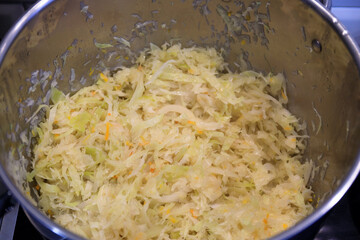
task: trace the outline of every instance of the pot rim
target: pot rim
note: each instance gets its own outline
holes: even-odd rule
[[[287,230],[270,238],[271,240],[290,239],[312,225],[327,213],[345,194],[355,180],[360,170],[360,152],[358,152],[353,164],[351,168],[337,189],[320,207],[315,209],[314,212]],[[51,220],[28,200],[10,179],[2,165],[0,165],[0,176],[5,184],[11,191],[14,196],[29,215],[37,220],[41,224],[47,227],[53,232],[61,237],[77,240],[85,240],[82,237],[67,230],[63,227]],[[301,0],[313,9],[325,19],[333,28],[342,39],[350,52],[360,72],[360,50],[357,44],[346,29],[333,14],[328,11],[323,5],[315,0]],[[25,13],[25,15],[19,19],[17,23],[10,29],[1,43],[0,48],[0,67],[8,51],[18,35],[24,28],[28,22],[44,9],[56,0],[41,0]]]

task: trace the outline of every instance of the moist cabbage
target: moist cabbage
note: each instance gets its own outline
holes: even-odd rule
[[[264,239],[284,230],[308,215],[313,209],[311,202],[312,190],[306,186],[307,164],[301,162],[305,146],[305,125],[285,108],[288,99],[286,94],[285,81],[283,74],[264,74],[251,71],[232,73],[219,53],[214,48],[183,48],[179,45],[164,45],[160,47],[152,45],[140,54],[135,66],[122,69],[113,74],[100,73],[96,84],[83,88],[71,96],[54,89],[52,95],[53,105],[47,109],[46,118],[32,132],[38,139],[33,149],[34,157],[27,181],[37,183],[38,207],[55,221],[71,231],[90,239]]]

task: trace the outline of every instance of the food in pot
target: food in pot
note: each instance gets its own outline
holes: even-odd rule
[[[36,181],[40,208],[59,224],[89,239],[264,239],[282,231],[293,225],[312,211],[311,198],[312,191],[306,185],[308,164],[301,161],[305,146],[305,126],[285,108],[288,99],[283,74],[263,74],[251,71],[232,73],[219,53],[214,48],[183,48],[179,45],[170,46],[166,44],[160,48],[154,45],[140,54],[136,66],[122,69],[113,74],[100,73],[97,84],[81,89],[71,97],[54,88],[51,97],[53,104],[47,111],[46,119],[32,132],[39,137],[34,149],[33,171],[28,174],[28,181]]]

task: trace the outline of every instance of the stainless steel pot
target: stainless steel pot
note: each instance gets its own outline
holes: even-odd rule
[[[159,45],[167,41],[181,42],[185,46],[199,45],[225,48],[224,56],[234,70],[252,69],[264,72],[282,72],[286,75],[290,101],[288,108],[307,123],[310,137],[305,158],[313,161],[316,167],[309,182],[316,196],[314,203],[317,207],[312,215],[272,239],[287,239],[295,236],[315,223],[331,209],[346,192],[356,177],[360,169],[359,147],[360,141],[359,113],[360,107],[360,79],[359,75],[360,59],[359,49],[346,30],[331,13],[315,0],[292,1],[282,0],[247,1],[231,0],[176,0],[172,1],[158,0],[105,0],[101,1],[89,0],[43,0],[27,12],[10,31],[0,47],[0,72],[2,87],[0,91],[0,124],[0,175],[27,213],[34,225],[47,237],[53,239],[82,239],[55,223],[37,209],[32,189],[26,190],[25,174],[28,162],[31,158],[29,128],[35,121],[27,121],[40,103],[48,103],[50,86],[56,86],[66,92],[73,92],[93,82],[93,73],[108,68],[114,70],[121,65],[130,65],[135,53],[152,42]],[[115,47],[104,50],[97,48],[94,43],[110,43]]]

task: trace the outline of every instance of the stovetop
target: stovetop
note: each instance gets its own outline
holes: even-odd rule
[[[351,240],[356,240],[360,239],[360,178],[359,176],[348,192],[342,199],[328,214],[321,228],[313,240],[340,240],[344,239]],[[29,221],[22,209],[13,198],[7,198],[9,193],[0,180],[0,240],[21,240],[25,239],[30,240],[38,240],[44,239],[38,231],[33,226]],[[331,10],[347,28],[355,40],[360,44],[360,0],[332,0],[332,6]],[[0,0],[0,42],[8,30],[36,1],[32,0]]]

